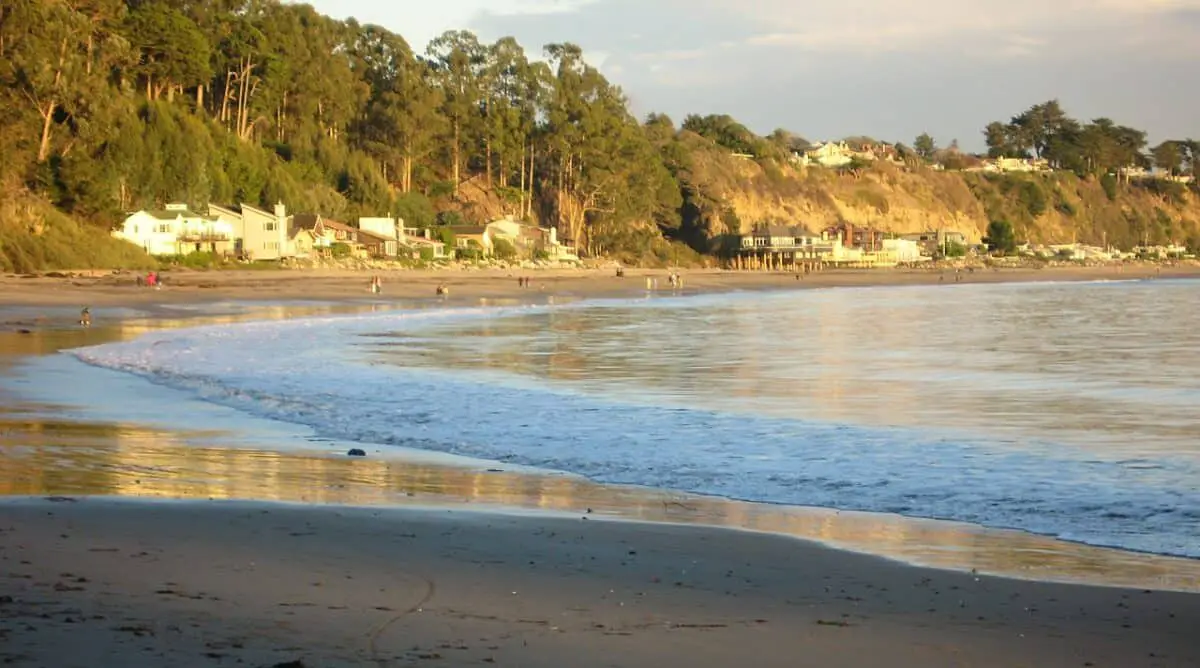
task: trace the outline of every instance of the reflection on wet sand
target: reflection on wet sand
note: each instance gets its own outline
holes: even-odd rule
[[[93,424],[48,420],[45,405],[0,409],[0,495],[108,495],[205,499],[237,499],[351,505],[464,505],[578,513],[587,517],[720,526],[790,535],[820,541],[831,546],[890,557],[915,564],[1025,578],[1200,592],[1200,561],[1175,559],[1083,546],[1016,532],[985,530],[974,526],[871,514],[753,504],[638,488],[600,485],[567,475],[522,473],[407,461],[401,458],[352,459],[321,452],[281,452],[216,446],[220,433],[159,431],[131,425]]]

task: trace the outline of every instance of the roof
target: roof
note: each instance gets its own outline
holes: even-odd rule
[[[313,230],[321,220],[319,214],[296,214],[291,217],[292,223],[292,227],[302,229]]]
[[[157,219],[166,221],[175,220],[180,217],[187,218],[207,218],[207,216],[187,209],[183,210],[146,210],[145,213]]]
[[[394,241],[394,239],[367,230],[363,230],[357,227],[359,235],[361,241],[376,243]]]
[[[457,236],[463,236],[480,235],[485,234],[487,229],[486,226],[448,226],[448,229]]]
[[[427,239],[423,237],[415,236],[407,236],[401,243],[405,245],[419,245],[440,246],[445,244],[439,240]]]
[[[321,222],[322,226],[329,229],[337,230],[347,232],[360,232],[359,228],[353,227],[339,221],[328,219],[322,219]]]

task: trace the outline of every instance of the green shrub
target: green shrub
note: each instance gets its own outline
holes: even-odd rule
[[[351,245],[344,243],[339,242],[331,244],[330,248],[331,257],[337,259],[346,258],[350,256],[352,252]]]
[[[1024,208],[1032,218],[1037,218],[1047,211],[1047,201],[1046,194],[1038,183],[1032,180],[1026,180],[1021,182],[1018,192],[1018,199]]]
[[[1115,201],[1118,193],[1118,183],[1116,177],[1111,174],[1104,174],[1100,180],[1100,184],[1104,191],[1107,197],[1111,201]]]
[[[510,260],[518,257],[518,249],[508,239],[498,238],[493,241],[493,252],[498,259],[505,260]]]

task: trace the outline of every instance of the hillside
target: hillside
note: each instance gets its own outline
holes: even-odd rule
[[[700,199],[713,203],[693,230],[712,247],[724,231],[744,233],[760,222],[798,224],[816,233],[841,221],[897,234],[941,229],[963,233],[969,240],[979,241],[992,220],[1011,221],[1020,239],[1038,243],[1109,243],[1125,249],[1143,243],[1200,242],[1200,199],[1195,190],[1178,183],[1155,181],[1125,183],[1078,176],[1070,172],[997,175],[936,170],[922,166],[904,168],[881,162],[854,174],[820,167],[798,168],[736,157],[717,147],[694,150],[688,176]]]

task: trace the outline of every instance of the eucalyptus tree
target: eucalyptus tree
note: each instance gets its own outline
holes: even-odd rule
[[[360,75],[368,86],[369,95],[362,118],[356,126],[357,145],[378,158],[385,180],[396,183],[402,193],[412,192],[413,188],[414,163],[428,159],[444,132],[444,118],[438,113],[443,103],[441,91],[432,84],[430,67],[415,56],[407,42],[401,37],[376,26],[366,26],[360,30],[352,48]]]
[[[427,47],[427,60],[443,95],[442,111],[450,126],[449,144],[453,192],[457,197],[464,167],[464,157],[469,160],[471,148],[481,135],[482,118],[481,109],[485,93],[482,86],[486,63],[486,51],[474,34],[464,31],[448,31],[432,41]]]

